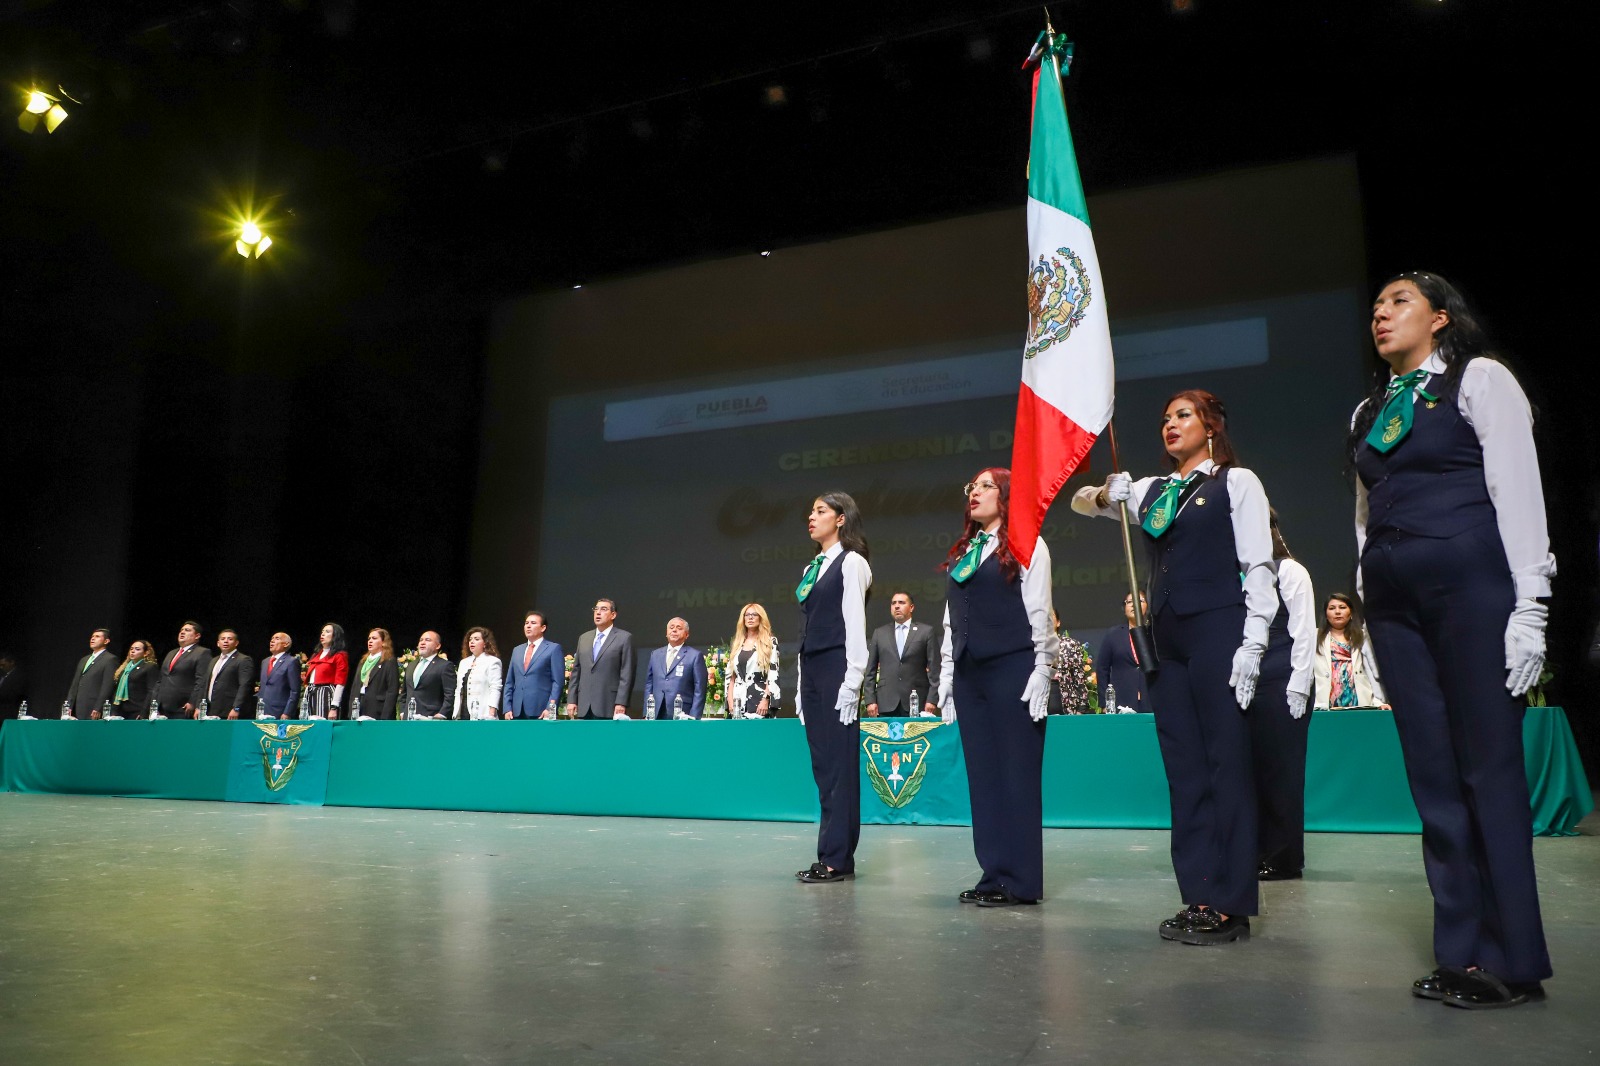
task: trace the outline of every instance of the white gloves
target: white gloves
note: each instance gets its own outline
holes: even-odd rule
[[[1297,720],[1303,717],[1307,712],[1308,698],[1307,694],[1290,691],[1287,695],[1288,706],[1292,718]]]
[[[843,690],[841,690],[837,700],[837,707],[839,714],[839,720],[842,725],[850,725],[858,719],[859,699]]]
[[[1531,598],[1517,600],[1509,619],[1505,634],[1505,666],[1508,672],[1506,688],[1514,696],[1521,696],[1538,681],[1545,657],[1545,632],[1548,610],[1546,606]]]
[[[1048,702],[1050,682],[1049,677],[1049,668],[1045,666],[1036,666],[1030,676],[1021,697],[1022,701],[1027,704],[1031,719],[1036,722],[1044,720],[1048,712]]]
[[[1236,700],[1241,709],[1247,709],[1252,701],[1260,671],[1260,662],[1264,649],[1260,644],[1246,640],[1236,652],[1232,664],[1229,684],[1235,691]]]
[[[1131,498],[1132,484],[1131,476],[1125,472],[1119,472],[1109,475],[1105,484],[1105,491],[1107,500],[1114,504],[1127,501]]]
[[[952,684],[947,675],[940,680],[936,704],[940,707],[942,724],[953,724],[956,719],[956,711],[952,694]]]

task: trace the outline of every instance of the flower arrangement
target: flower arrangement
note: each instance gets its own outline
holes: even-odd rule
[[[1086,645],[1070,636],[1066,630],[1062,630],[1057,654],[1053,666],[1052,677],[1061,695],[1063,712],[1069,714],[1100,713],[1097,686],[1093,670],[1093,662]]]
[[[706,696],[703,717],[728,718],[726,686],[729,662],[729,651],[726,645],[718,644],[705,649],[703,653],[706,667]]]
[[[563,669],[563,682],[561,698],[558,702],[558,708],[564,708],[569,701],[569,694],[571,681],[575,666],[575,655],[568,654],[564,656]]]

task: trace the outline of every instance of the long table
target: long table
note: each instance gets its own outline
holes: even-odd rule
[[[371,722],[301,723],[39,720],[5,722],[0,731],[0,785],[5,791],[430,809],[812,822],[819,815],[802,726],[796,721]],[[1054,827],[1167,828],[1168,795],[1151,715],[1055,716],[1048,720],[1044,776],[1044,824]],[[1385,711],[1329,711],[1312,716],[1307,772],[1306,828],[1313,831],[1415,833],[1421,829],[1406,781],[1392,715]],[[931,720],[880,719],[864,722],[862,761],[863,822],[879,824],[970,824],[970,813],[959,730]],[[1594,802],[1563,710],[1530,707],[1523,724],[1535,832],[1569,835]]]

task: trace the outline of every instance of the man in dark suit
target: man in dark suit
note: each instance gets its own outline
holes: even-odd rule
[[[301,683],[299,662],[289,653],[293,642],[285,632],[274,633],[269,642],[269,655],[262,660],[258,694],[265,704],[265,715],[272,718],[287,717],[297,712]]]
[[[66,700],[73,717],[84,719],[98,716],[112,694],[118,662],[108,650],[112,635],[108,629],[96,629],[90,637],[89,654],[77,663]]]
[[[24,684],[24,675],[17,663],[15,656],[9,652],[0,651],[0,720],[17,718],[20,704],[25,699]]]
[[[671,719],[675,717],[675,700],[680,696],[682,713],[689,718],[702,718],[707,682],[707,670],[701,651],[688,646],[689,626],[685,619],[675,616],[666,626],[667,645],[652,652],[648,663],[645,690],[647,717],[653,696],[656,719]]]
[[[544,613],[530,610],[525,616],[524,625],[525,642],[514,649],[506,665],[501,709],[504,719],[534,720],[551,711],[561,698],[564,679],[564,654],[561,646],[545,638],[546,627]]]
[[[219,631],[217,642],[217,655],[213,660],[204,679],[205,691],[203,697],[206,701],[208,713],[216,717],[232,719],[253,717],[254,709],[247,703],[253,692],[254,664],[251,658],[238,651],[239,639],[236,631],[229,629]]]
[[[874,631],[870,640],[864,683],[868,716],[937,716],[939,712],[935,701],[941,665],[941,626],[913,622],[914,603],[909,591],[897,590],[891,595],[890,606],[893,622]],[[910,697],[914,690],[920,706],[910,707]]]
[[[409,714],[412,700],[416,701],[415,712],[422,717],[440,718],[449,716],[456,687],[456,671],[454,663],[438,654],[443,641],[435,631],[426,631],[418,640],[416,661],[403,667],[399,714]]]
[[[568,697],[567,709],[569,717],[626,719],[635,666],[630,633],[613,625],[617,614],[614,599],[604,598],[597,600],[592,612],[596,628],[579,637]]]
[[[202,634],[200,626],[191,620],[183,624],[178,634],[178,647],[164,659],[156,693],[160,714],[169,718],[192,718],[208,681],[211,656],[209,652],[199,644]]]

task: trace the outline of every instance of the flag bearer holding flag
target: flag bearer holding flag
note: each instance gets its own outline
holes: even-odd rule
[[[1278,603],[1268,500],[1257,475],[1236,465],[1223,404],[1209,392],[1188,389],[1169,400],[1161,420],[1162,439],[1173,468],[1171,475],[1133,481],[1127,473],[1113,473],[1103,486],[1080,489],[1071,503],[1078,513],[1116,518],[1126,501],[1134,501],[1150,556],[1149,603],[1161,666],[1152,688],[1158,738],[1169,783],[1173,864],[1185,909],[1158,925],[1161,938],[1192,944],[1218,944],[1249,937],[1249,916],[1257,914],[1257,819],[1249,725],[1247,716]]]

